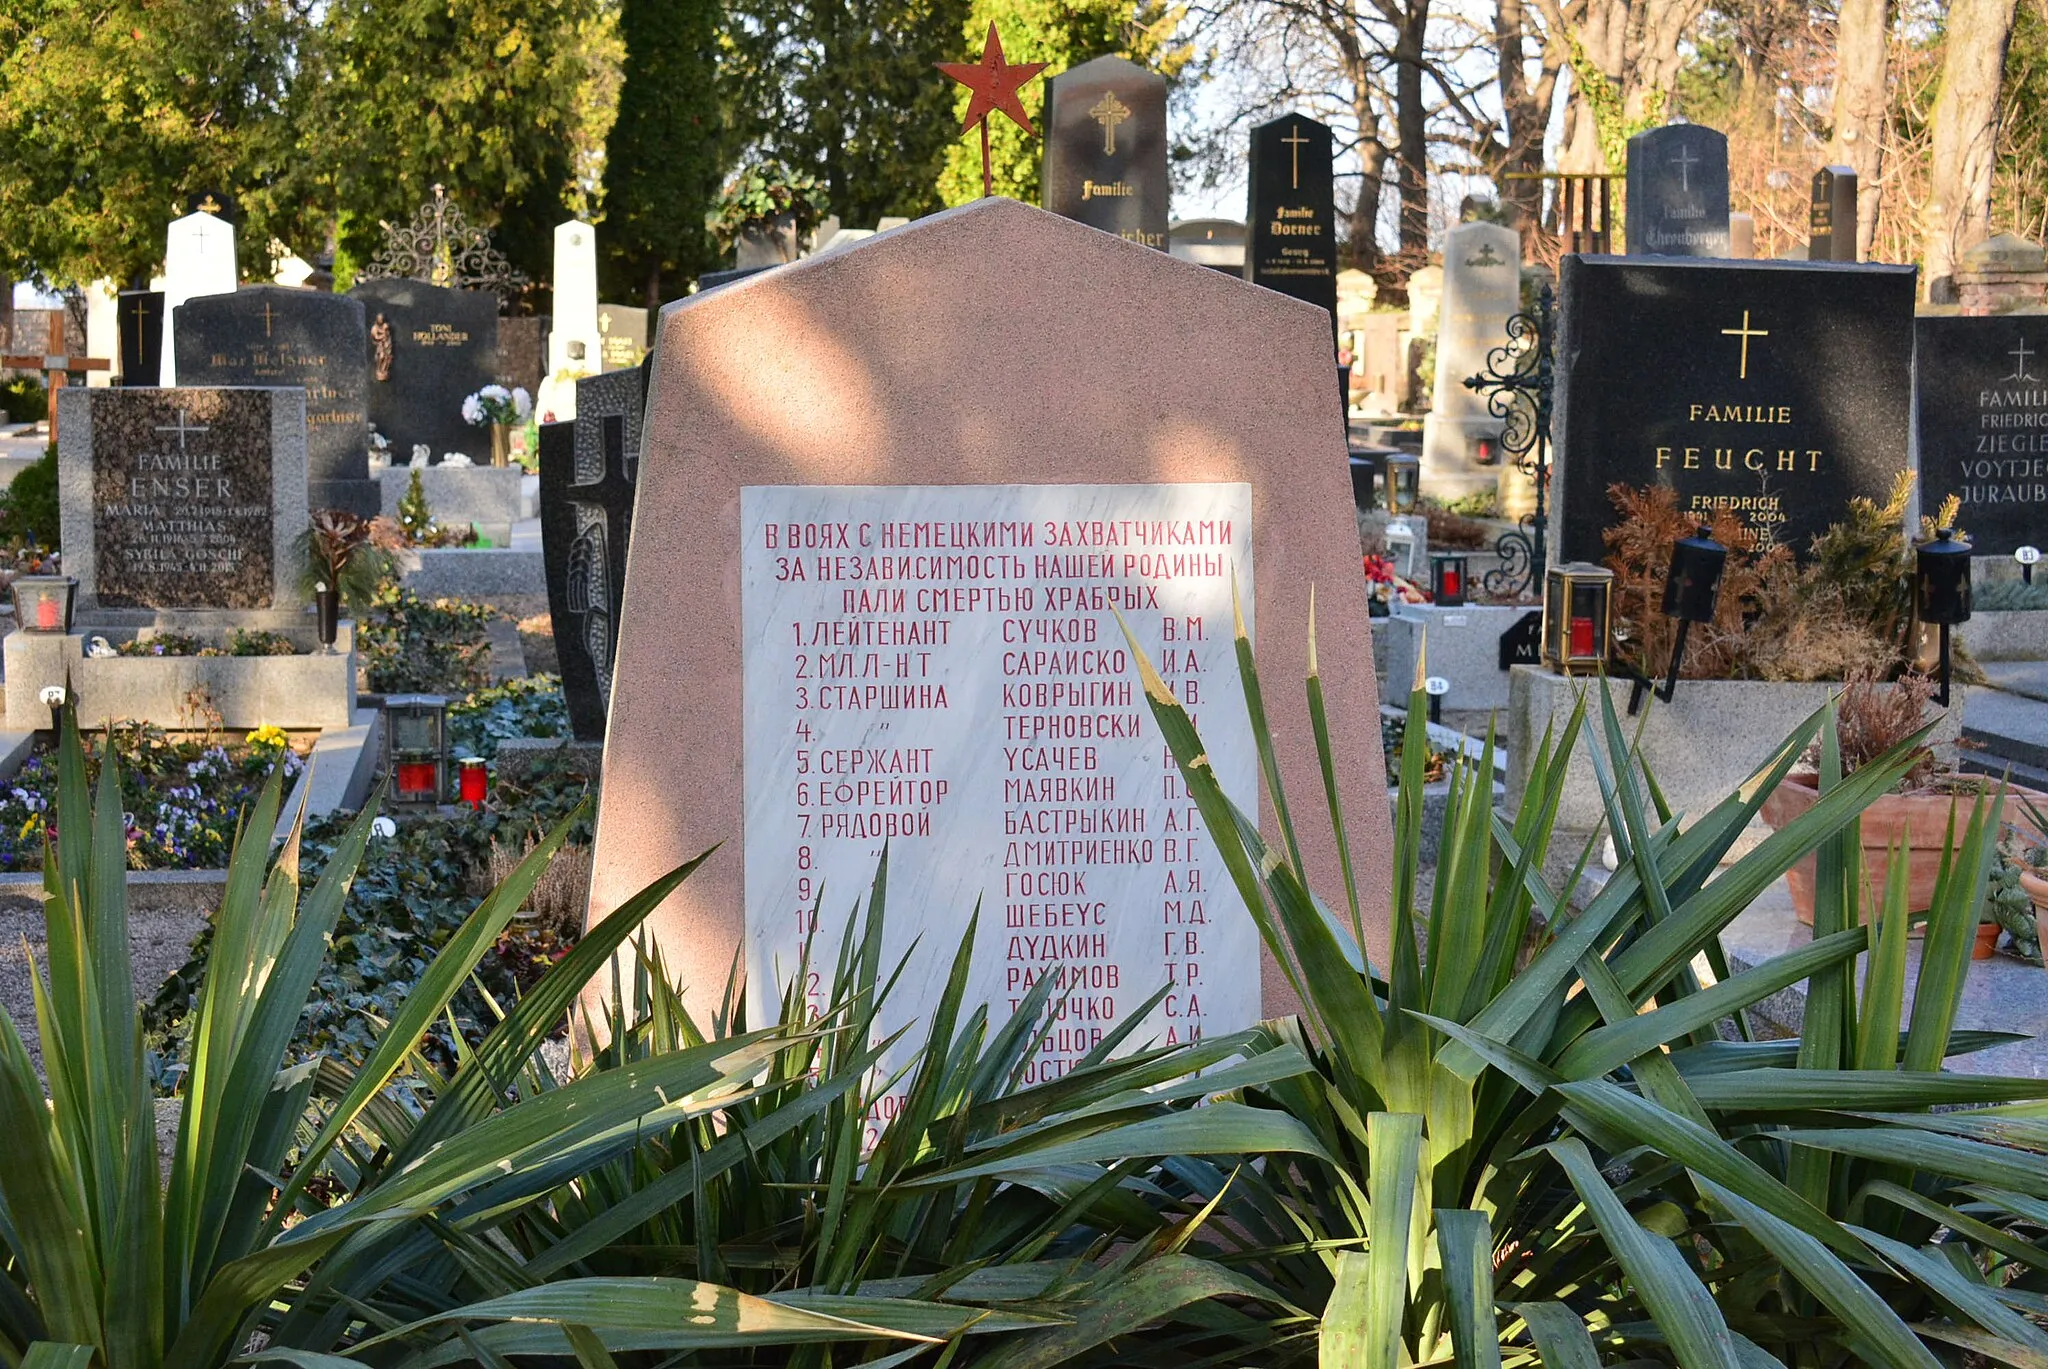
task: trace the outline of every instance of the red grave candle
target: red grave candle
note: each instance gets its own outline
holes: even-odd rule
[[[1590,657],[1594,655],[1594,623],[1591,617],[1573,617],[1571,621],[1571,652],[1574,657]]]

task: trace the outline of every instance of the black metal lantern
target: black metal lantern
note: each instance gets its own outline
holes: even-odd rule
[[[70,632],[78,580],[67,576],[20,576],[11,583],[17,627],[30,632],[65,633]]]
[[[1432,599],[1438,607],[1462,607],[1467,603],[1468,557],[1464,552],[1431,552]]]
[[[1950,702],[1951,647],[1950,628],[1971,618],[1971,545],[1954,539],[1951,528],[1941,528],[1933,541],[1921,543],[1915,548],[1915,615],[1921,623],[1939,626],[1939,688],[1935,701],[1945,708]]]
[[[1419,499],[1419,457],[1401,452],[1389,452],[1384,459],[1386,506],[1389,512],[1401,515],[1416,511]]]
[[[419,694],[388,697],[385,703],[387,758],[393,804],[428,806],[439,804],[446,789],[446,713],[448,701],[444,696]]]
[[[1713,539],[1709,526],[1701,525],[1693,537],[1679,539],[1674,545],[1662,603],[1663,614],[1676,620],[1677,626],[1666,681],[1656,694],[1667,702],[1673,697],[1681,666],[1690,624],[1711,622],[1715,614],[1720,584],[1728,553],[1727,548]]]
[[[1551,566],[1546,572],[1543,629],[1543,658],[1546,665],[1564,674],[1596,673],[1605,669],[1611,655],[1613,574],[1605,568],[1582,562]]]

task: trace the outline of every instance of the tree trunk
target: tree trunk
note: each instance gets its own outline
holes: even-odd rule
[[[1402,252],[1418,254],[1427,250],[1429,234],[1429,196],[1426,141],[1427,108],[1424,95],[1424,46],[1429,15],[1429,0],[1410,0],[1398,32],[1394,54],[1396,71],[1397,182],[1400,199],[1399,244]]]
[[[1957,259],[1964,250],[1988,236],[2002,78],[2017,0],[1953,0],[1948,13],[1942,75],[1932,117],[1932,187],[1923,220],[1922,272],[1930,302],[1951,303],[1956,297],[1954,276]]]
[[[1874,238],[1882,199],[1883,135],[1889,100],[1887,65],[1890,12],[1888,0],[1840,0],[1837,30],[1837,65],[1829,164],[1851,166],[1858,174],[1857,259],[1868,260]]]

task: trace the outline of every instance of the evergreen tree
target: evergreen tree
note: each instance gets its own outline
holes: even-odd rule
[[[958,37],[971,0],[734,0],[729,19],[733,107],[739,147],[752,158],[772,158],[818,177],[828,209],[847,227],[870,227],[883,215],[917,216],[941,207],[934,185],[958,124],[948,82],[933,64],[958,58]]]
[[[683,282],[711,266],[717,258],[703,222],[718,193],[725,139],[718,99],[717,51],[722,15],[719,0],[622,0],[618,24],[626,51],[616,119],[606,144],[604,217],[599,239],[605,251],[603,266],[614,292],[643,294],[649,309],[680,293]]]
[[[1025,86],[1020,97],[1039,135],[1030,138],[1006,118],[990,120],[994,192],[1030,203],[1039,203],[1046,81],[1054,75],[1100,56],[1119,55],[1173,79],[1187,64],[1192,50],[1174,41],[1184,9],[1156,0],[1019,0],[974,0],[949,55],[939,60],[970,61],[979,58],[991,19],[998,25],[1008,62],[1049,62],[1045,76]],[[938,180],[938,194],[946,205],[958,205],[980,197],[983,190],[979,137],[961,138],[948,148]],[[956,131],[970,97],[964,88],[954,87],[953,127]]]

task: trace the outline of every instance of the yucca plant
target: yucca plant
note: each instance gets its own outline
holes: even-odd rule
[[[1606,1353],[1689,1368],[1759,1363],[1934,1365],[1926,1339],[1959,1343],[2018,1365],[2048,1346],[1992,1283],[2008,1264],[2038,1275],[2042,1253],[2015,1225],[2048,1216],[2048,1182],[1981,1167],[1975,1210],[1929,1202],[1951,1170],[1913,1157],[1962,1153],[1948,1107],[2001,1102],[2039,1110],[2048,1081],[1941,1073],[1945,1057],[2014,1038],[1952,1030],[1991,851],[1988,805],[1980,802],[1946,867],[1929,916],[1910,1021],[1902,1024],[1907,921],[1902,905],[1859,921],[1856,816],[1910,764],[1911,739],[1844,778],[1829,714],[1817,712],[1739,792],[1681,825],[1630,748],[1603,689],[1596,731],[1583,739],[1584,709],[1538,749],[1523,807],[1510,821],[1491,811],[1492,750],[1455,773],[1427,914],[1417,911],[1424,692],[1412,690],[1395,829],[1391,953],[1385,967],[1367,966],[1365,921],[1350,868],[1336,912],[1309,891],[1264,715],[1253,652],[1239,621],[1238,658],[1280,836],[1277,850],[1219,788],[1190,719],[1132,640],[1152,709],[1243,897],[1304,1007],[1267,1030],[1312,1058],[1316,1070],[1243,1090],[1245,1104],[1283,1111],[1307,1125],[1319,1144],[1250,1168],[1190,1156],[1167,1163],[1188,1202],[1216,1206],[1192,1248],[1255,1277],[1289,1304],[1320,1313],[1320,1327],[1275,1347],[1332,1366],[1389,1369],[1404,1363],[1599,1365]],[[1566,764],[1582,742],[1593,759],[1621,866],[1577,913],[1543,876]],[[1717,935],[1801,856],[1817,849],[1824,888],[1812,944],[1731,976]],[[1724,867],[1735,840],[1817,733],[1822,737],[1823,797],[1804,815]],[[1743,1011],[1802,980],[1810,985],[1804,1038],[1751,1041]],[[1312,614],[1307,688],[1331,823],[1349,852],[1314,650]],[[1987,1125],[1969,1155],[1982,1162],[1991,1136],[2035,1135],[2014,1117]],[[1856,956],[1871,951],[1860,1005],[1853,984]]]

